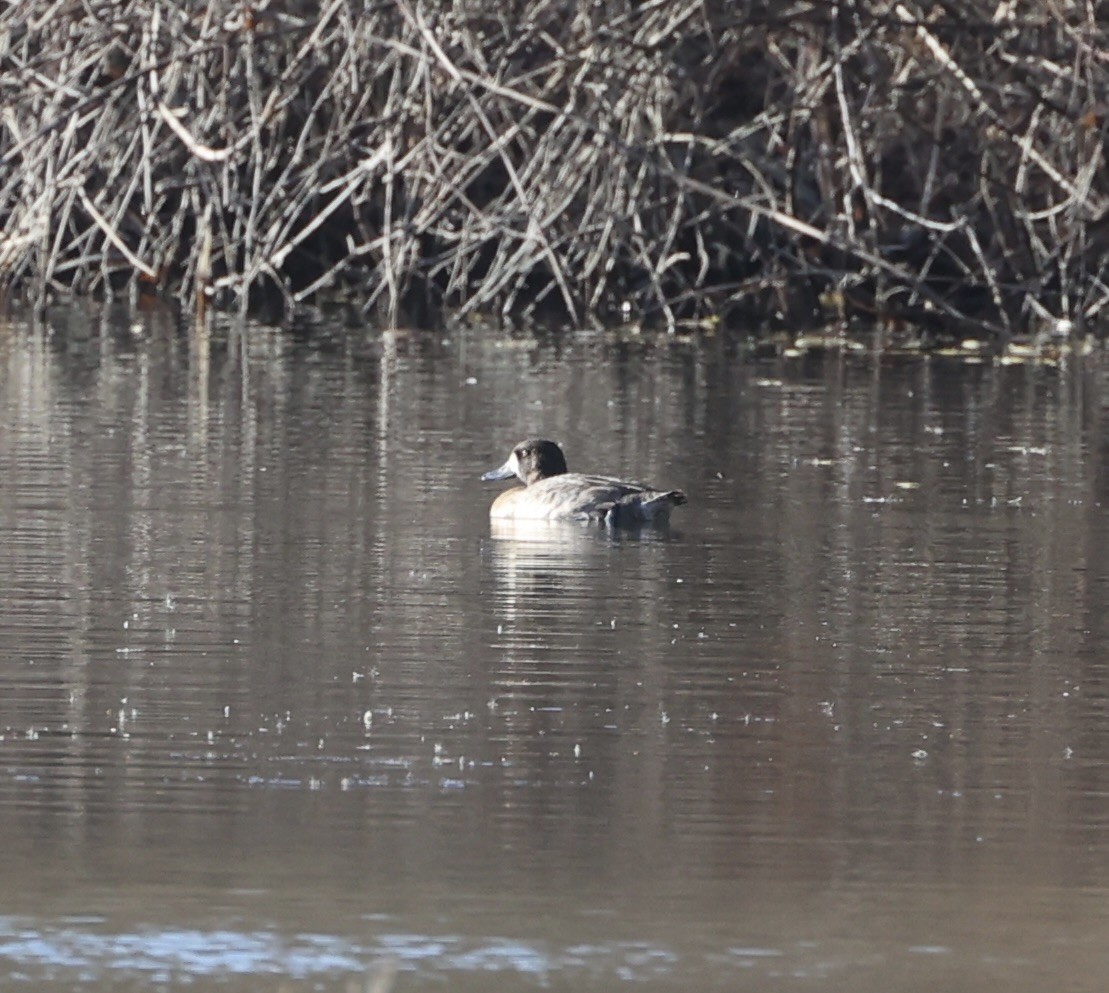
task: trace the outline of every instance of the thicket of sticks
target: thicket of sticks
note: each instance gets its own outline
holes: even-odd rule
[[[1109,92],[1109,33],[1092,0],[468,0],[272,0],[23,0],[0,9],[0,289],[41,305],[61,292],[145,293],[245,308],[275,297],[289,308],[320,299],[350,299],[393,322],[438,312],[520,314],[552,310],[573,321],[643,319],[671,326],[703,318],[775,319],[802,325],[838,313],[1008,334],[1036,322],[1058,328],[1098,325],[1109,303],[1109,175],[1105,161]]]

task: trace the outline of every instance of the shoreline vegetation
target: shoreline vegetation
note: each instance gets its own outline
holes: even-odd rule
[[[0,296],[40,306],[66,294],[175,300],[188,309],[278,306],[285,314],[321,301],[344,301],[390,324],[453,317],[553,315],[579,324],[635,321],[670,328],[746,324],[806,327],[856,319],[939,339],[1069,333],[1104,327],[1109,299],[1109,23],[1087,2],[851,0],[515,0],[493,5],[477,0],[273,0],[23,0],[0,11]]]

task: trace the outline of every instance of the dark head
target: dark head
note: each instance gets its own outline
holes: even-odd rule
[[[482,479],[487,481],[511,478],[515,476],[528,485],[543,479],[567,473],[567,465],[563,454],[558,445],[551,441],[543,439],[529,439],[517,445],[513,450],[508,459],[500,468],[484,473]]]

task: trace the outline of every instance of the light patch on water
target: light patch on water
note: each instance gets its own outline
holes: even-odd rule
[[[9,976],[21,975],[28,981],[55,980],[99,984],[114,976],[144,977],[153,984],[233,976],[280,976],[293,981],[346,974],[364,975],[391,961],[403,972],[442,976],[454,973],[492,973],[539,979],[558,973],[581,971],[631,982],[668,975],[681,963],[675,951],[638,941],[552,947],[544,943],[496,936],[480,937],[387,932],[365,942],[333,935],[304,933],[288,936],[262,930],[167,928],[112,933],[79,926],[76,920],[43,925],[24,918],[0,918],[0,960]]]
[[[171,929],[115,933],[100,933],[68,926],[36,926],[30,922],[9,918],[0,921],[0,961],[7,962],[7,969],[34,970],[44,977],[75,973],[90,981],[109,973],[144,973],[164,980],[181,974],[194,977],[233,974],[279,975],[302,979],[319,973],[363,971],[373,962],[363,949],[340,938],[324,935],[300,935],[288,938],[262,931]]]

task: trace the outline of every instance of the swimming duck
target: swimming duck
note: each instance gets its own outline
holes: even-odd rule
[[[644,484],[603,477],[568,472],[564,454],[558,445],[546,439],[529,439],[518,444],[501,467],[484,473],[482,479],[486,481],[516,477],[526,485],[502,492],[490,507],[490,518],[497,520],[543,520],[566,519],[596,520],[611,525],[628,525],[666,521],[673,507],[686,503],[686,496],[679,490],[660,491]]]

